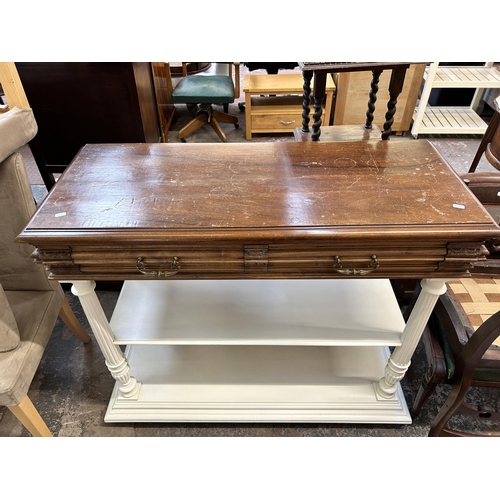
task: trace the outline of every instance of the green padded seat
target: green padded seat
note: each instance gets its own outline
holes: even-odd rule
[[[205,77],[207,76],[194,75],[182,78],[172,92],[172,99],[173,103],[213,104],[226,104],[234,102],[234,85],[232,79],[228,76],[220,75]]]

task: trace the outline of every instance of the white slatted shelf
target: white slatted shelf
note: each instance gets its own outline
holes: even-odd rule
[[[425,83],[421,95],[420,102],[414,111],[411,133],[415,139],[420,134],[484,134],[488,125],[482,120],[476,111],[485,88],[500,88],[500,71],[489,62],[484,66],[440,66],[438,62],[434,62],[427,67],[424,76]],[[436,88],[472,88],[476,90],[470,106],[436,107],[429,106],[428,102],[431,90]]]
[[[488,126],[485,123],[474,110],[466,107],[435,107],[427,106],[425,110],[420,129],[420,133],[451,134],[455,133],[466,134],[483,134]]]
[[[500,72],[494,67],[454,67],[450,66],[446,67],[438,67],[432,86],[434,88],[500,88]],[[429,68],[427,68],[424,77],[426,79],[429,72]]]

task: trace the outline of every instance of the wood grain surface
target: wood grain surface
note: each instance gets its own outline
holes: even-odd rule
[[[181,270],[174,278],[222,278],[254,277],[339,277],[340,269],[367,270],[375,277],[467,276],[470,264],[486,255],[483,241],[500,236],[500,231],[488,213],[428,142],[361,141],[334,143],[164,144],[125,144],[87,145],[82,149],[43,202],[18,240],[38,247],[37,257],[59,280],[83,275],[103,279],[131,279],[139,274],[136,267],[138,257],[150,268],[168,268],[174,258],[179,258]]]

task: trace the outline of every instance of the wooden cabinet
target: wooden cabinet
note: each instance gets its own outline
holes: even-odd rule
[[[303,79],[302,74],[259,75],[247,75],[244,80],[244,86],[246,113],[246,139],[251,140],[253,133],[293,133],[294,129],[302,123],[302,109]],[[332,109],[333,98],[335,87],[332,78],[329,74],[326,87],[326,98],[324,104],[322,119],[327,126]]]
[[[38,126],[38,134],[29,146],[48,189],[55,183],[52,173],[62,173],[82,146],[88,143],[126,143],[159,142],[160,130],[152,71],[150,63],[45,63],[24,62],[15,64]]]
[[[371,71],[337,73],[334,77],[337,89],[334,104],[334,125],[353,125],[365,123],[370,86],[372,75]],[[411,64],[406,73],[403,89],[398,97],[392,132],[403,133],[410,130],[412,118],[422,81],[426,64]],[[382,131],[385,120],[385,115],[387,111],[387,103],[390,97],[388,91],[391,71],[384,71],[380,76],[376,107],[374,115],[374,122]]]

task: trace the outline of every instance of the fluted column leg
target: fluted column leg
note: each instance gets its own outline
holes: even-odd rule
[[[132,399],[137,398],[140,386],[134,378],[130,376],[130,367],[125,356],[119,347],[114,344],[114,336],[100,303],[95,292],[95,281],[74,281],[71,290],[74,295],[78,296],[89,323],[105,359],[106,365],[114,379],[118,382],[121,395],[126,398]]]
[[[385,369],[385,375],[376,386],[376,390],[379,396],[383,398],[391,398],[395,393],[397,389],[397,384],[404,376],[411,362],[411,358],[414,352],[439,296],[446,292],[446,280],[440,279],[425,279],[421,281],[422,289],[404,330],[402,337],[402,344],[395,348],[389,359]]]

